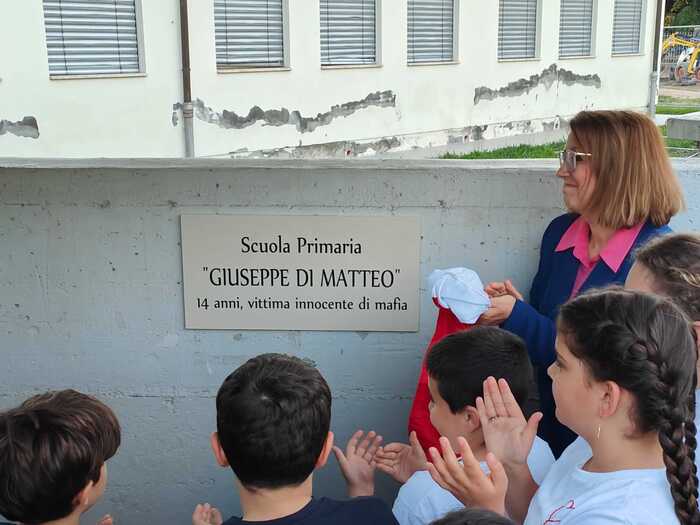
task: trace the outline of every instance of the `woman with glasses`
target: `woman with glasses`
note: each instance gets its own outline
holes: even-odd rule
[[[574,438],[574,434],[555,420],[551,381],[545,372],[554,360],[555,319],[561,304],[587,289],[624,282],[632,264],[635,249],[653,237],[670,231],[667,223],[684,205],[681,188],[672,170],[662,138],[655,124],[645,115],[627,111],[582,111],[572,119],[566,149],[560,153],[560,166],[556,174],[561,179],[564,204],[569,212],[554,219],[547,228],[542,238],[539,267],[532,284],[528,303],[509,280],[491,283],[485,289],[491,297],[491,306],[480,319],[481,324],[499,325],[525,339],[532,362],[536,367],[541,409],[544,414],[539,433],[548,443],[557,457]]]

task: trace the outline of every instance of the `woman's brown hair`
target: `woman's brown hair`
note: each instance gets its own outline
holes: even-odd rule
[[[570,122],[571,133],[580,147],[580,152],[592,154],[586,159],[597,179],[595,189],[591,197],[590,209],[602,226],[617,229],[634,226],[647,220],[658,226],[666,225],[684,206],[683,192],[671,166],[662,137],[656,125],[645,115],[630,111],[581,111]]]

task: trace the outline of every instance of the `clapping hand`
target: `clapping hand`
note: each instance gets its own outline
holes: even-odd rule
[[[114,521],[110,514],[108,514],[104,516],[98,521],[97,525],[113,525]]]
[[[474,456],[466,440],[460,436],[458,440],[463,464],[459,463],[458,459],[447,438],[441,437],[440,442],[443,452],[442,456],[433,446],[429,450],[432,462],[428,464],[428,469],[433,479],[444,489],[449,491],[466,506],[485,508],[505,516],[505,500],[508,484],[508,480],[503,466],[491,452],[487,454],[486,461],[490,470],[490,474],[485,474],[479,462]]]
[[[383,438],[370,430],[362,440],[363,430],[357,430],[347,443],[345,454],[339,447],[334,446],[333,450],[340,466],[342,474],[346,480],[350,497],[363,496],[371,496],[374,492],[374,475],[377,466],[375,456]]]
[[[192,521],[193,525],[222,525],[223,519],[219,510],[207,503],[203,504],[198,504],[193,512]]]
[[[518,466],[526,464],[528,456],[533,444],[539,422],[542,418],[542,413],[538,412],[532,415],[529,421],[526,420],[520,407],[513,395],[506,380],[490,377],[483,383],[484,397],[477,398],[476,404],[487,449],[507,466]]]
[[[392,477],[400,483],[404,483],[412,476],[415,471],[427,469],[427,459],[423,450],[419,442],[415,430],[409,434],[409,444],[399,443],[391,443],[381,448],[377,451],[376,458],[377,468]]]

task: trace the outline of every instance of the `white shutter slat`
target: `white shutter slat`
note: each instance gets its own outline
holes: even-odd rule
[[[450,62],[454,60],[454,0],[408,0],[408,64],[415,64],[425,62]]]
[[[43,8],[50,75],[113,74],[136,73],[140,70],[135,0],[43,0]]]
[[[320,36],[321,66],[372,64],[377,63],[376,42],[376,0],[320,0]]]
[[[218,68],[235,67],[284,67],[284,25],[282,0],[214,0],[216,60]]]
[[[512,59],[535,58],[537,49],[537,0],[499,0],[498,59]]]
[[[644,0],[615,0],[614,10],[612,55],[639,53],[642,33]]]
[[[559,54],[560,58],[573,57],[583,57],[592,55],[593,4],[593,0],[561,0],[560,15]]]

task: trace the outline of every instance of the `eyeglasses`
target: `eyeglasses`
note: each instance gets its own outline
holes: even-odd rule
[[[593,155],[589,153],[584,153],[578,152],[571,150],[567,149],[559,152],[560,166],[564,167],[568,172],[573,172],[576,168],[577,160],[583,160],[587,157],[591,157]]]

